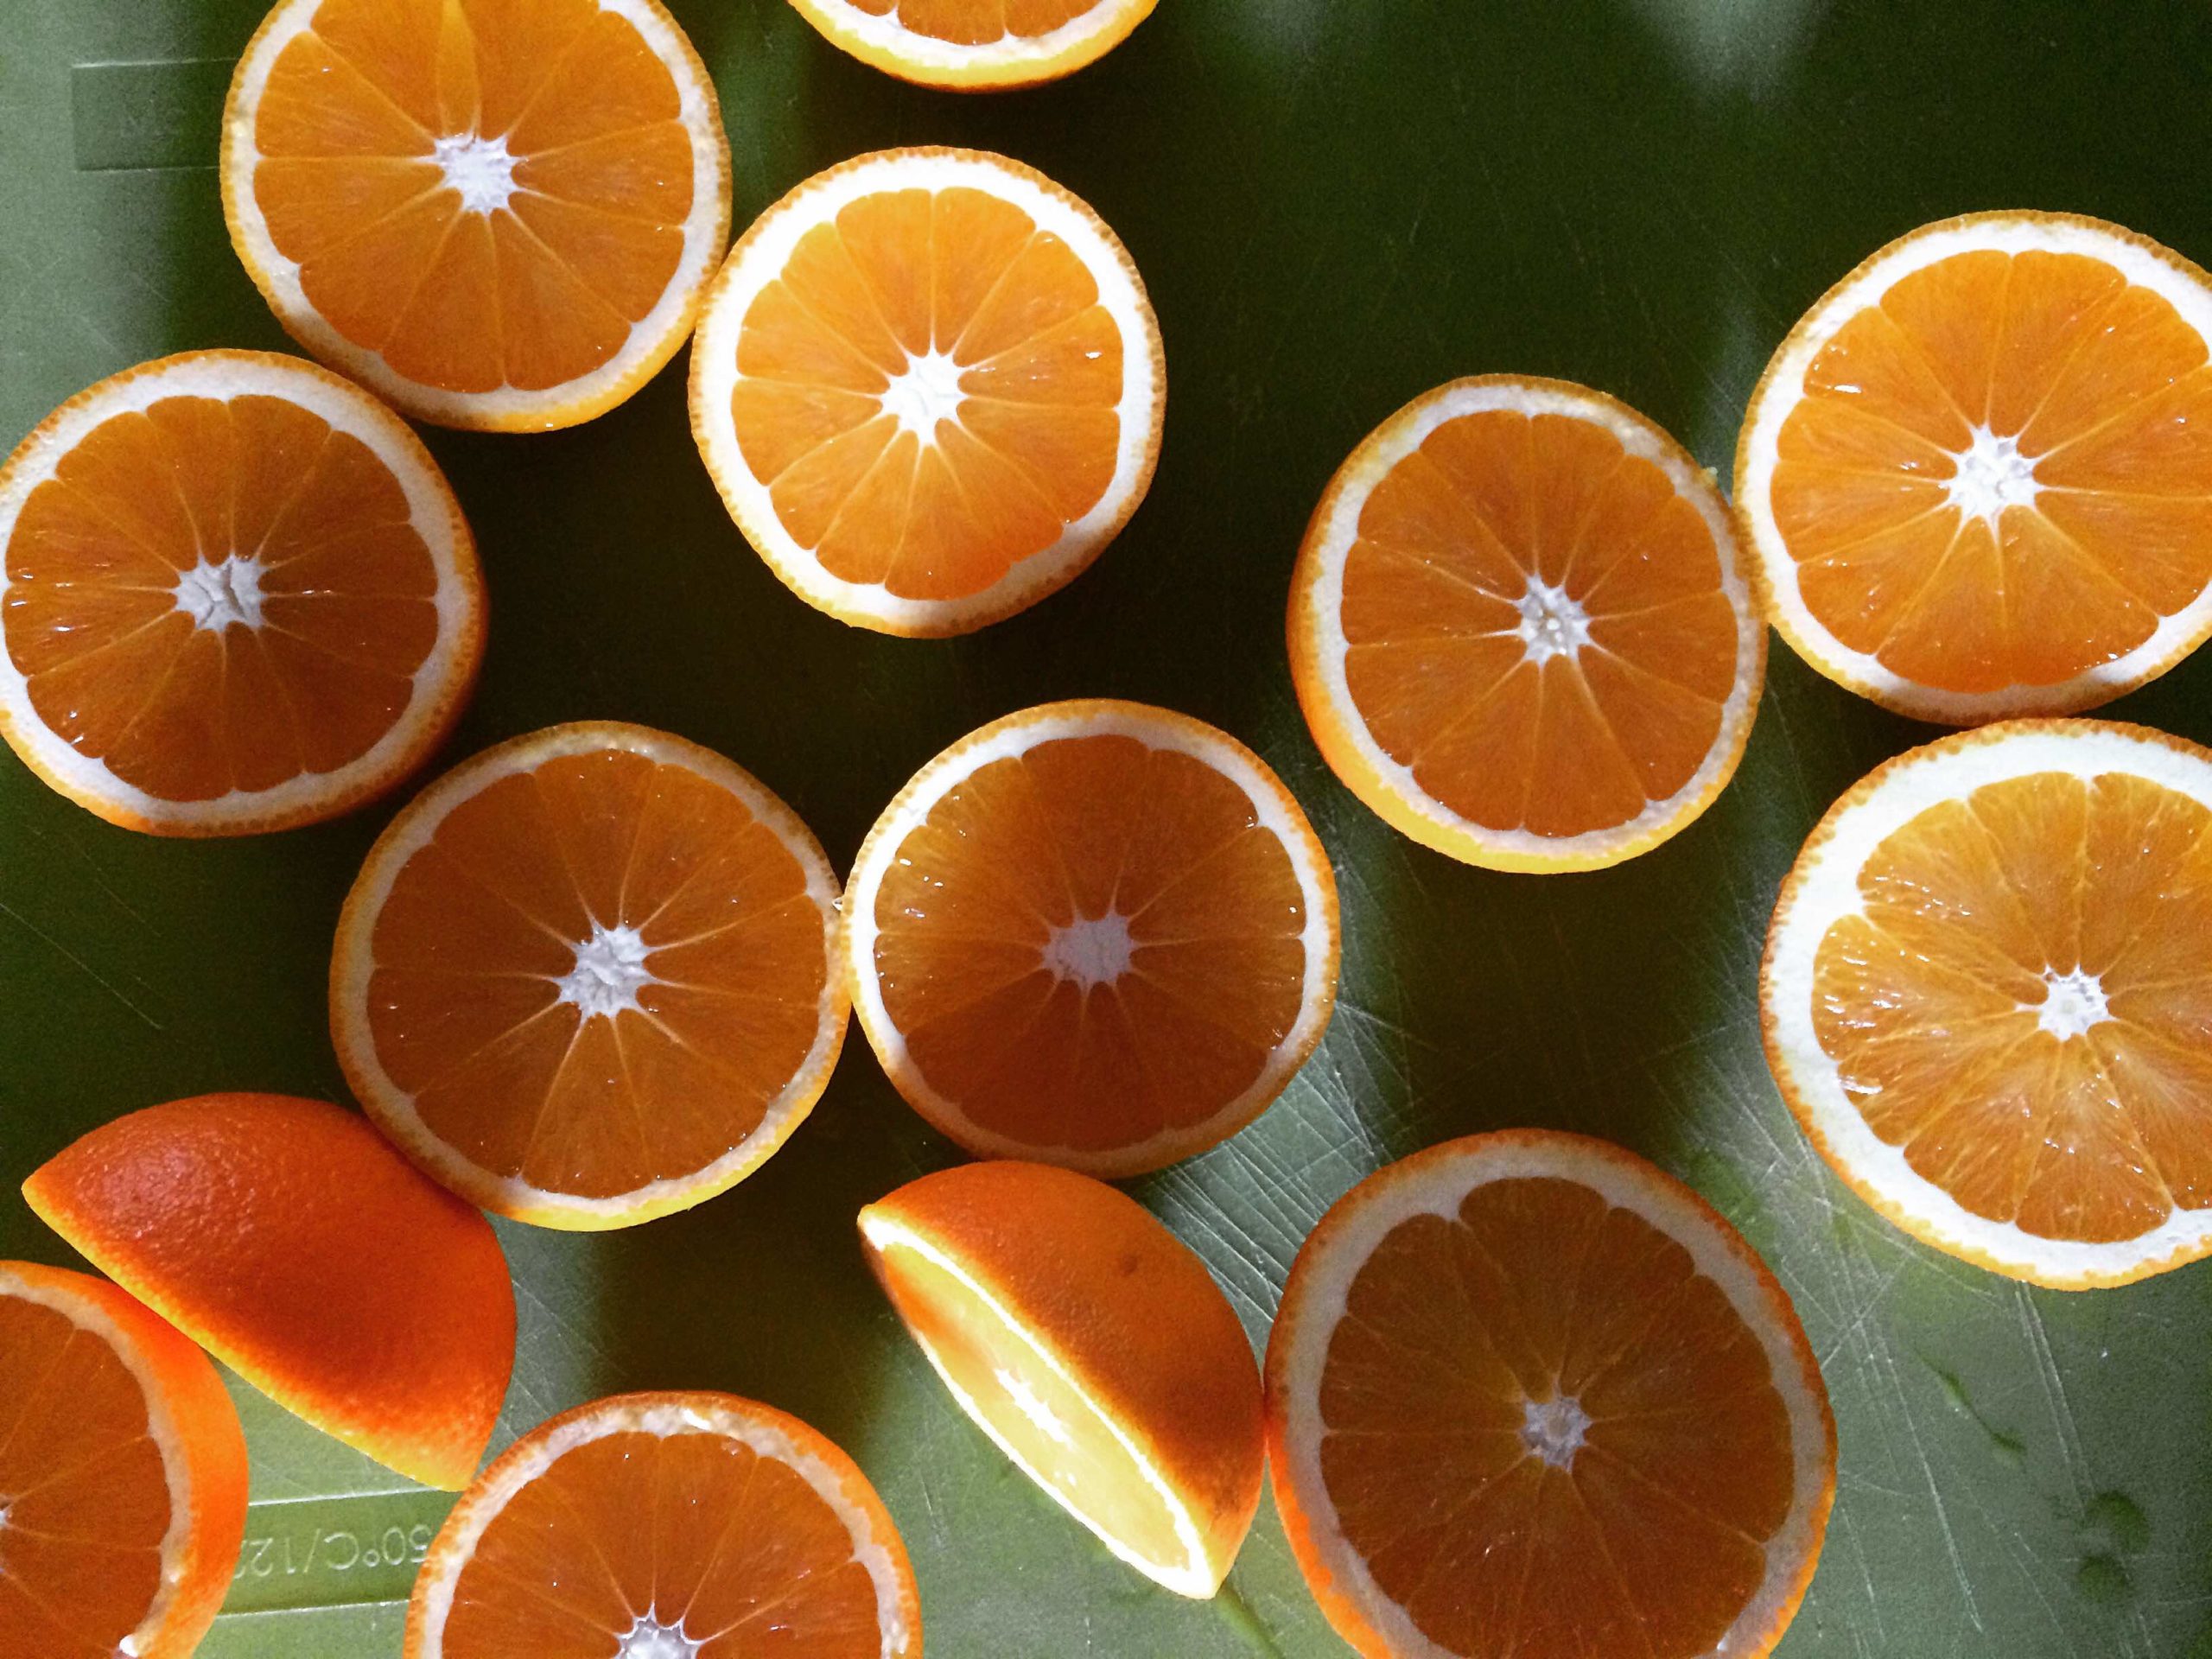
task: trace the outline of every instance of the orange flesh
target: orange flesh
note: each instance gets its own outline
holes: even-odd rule
[[[151,1438],[143,1389],[109,1344],[53,1309],[22,1298],[0,1296],[0,1659],[107,1659],[144,1618],[160,1587],[162,1546],[172,1521],[171,1497],[163,1459]]]
[[[1656,464],[1626,454],[1617,437],[1589,420],[1494,410],[1447,420],[1373,487],[1345,560],[1342,614],[1350,695],[1376,742],[1437,802],[1484,828],[1561,837],[1615,828],[1681,790],[1712,750],[1736,676],[1738,624],[1721,586],[1720,560],[1707,524]],[[1533,581],[1560,589],[1587,615],[1590,645],[1539,659],[1517,632]]]
[[[1864,912],[1832,925],[1815,957],[1815,1033],[1871,1128],[1968,1211],[2041,1236],[2102,1243],[2136,1237],[2166,1220],[2174,1208],[2212,1205],[2212,971],[2202,946],[2212,933],[2212,811],[2142,778],[2110,772],[2090,780],[2050,773],[1993,783],[1916,816],[1878,847],[1859,877]],[[2097,978],[2109,1016],[2080,1032],[2045,1030],[2042,1017],[2053,978],[2079,971]]]
[[[2212,372],[2205,342],[2168,302],[2101,261],[2074,254],[1974,252],[1955,255],[1905,277],[1839,331],[1805,372],[1803,397],[1782,425],[1771,506],[1808,609],[1845,645],[1920,684],[1967,695],[2059,683],[2133,651],[2212,582]],[[2044,490],[2032,505],[2005,506],[1995,526],[1951,505],[1946,486],[1977,429],[2015,441]]]
[[[589,1441],[563,1454],[493,1516],[457,1579],[442,1645],[450,1659],[486,1659],[528,1652],[535,1659],[605,1659],[643,1618],[684,1633],[702,1659],[880,1659],[884,1650],[875,1586],[840,1516],[794,1469],[721,1433],[618,1432]]]
[[[277,250],[296,264],[306,299],[337,333],[415,382],[459,393],[553,388],[612,359],[661,297],[679,262],[694,195],[692,148],[672,76],[631,22],[585,0],[322,0],[307,29],[282,49],[272,66],[256,118],[253,193]],[[501,208],[468,212],[435,156],[440,140],[503,140],[515,189]]]
[[[734,794],[683,766],[607,750],[548,760],[531,772],[505,777],[456,806],[397,876],[371,934],[370,1027],[378,1058],[430,1130],[485,1169],[556,1192],[603,1198],[696,1173],[742,1142],[800,1070],[817,1038],[829,964],[822,917],[799,861]],[[637,1007],[589,1016],[558,992],[595,930],[636,929],[652,982],[636,992]]]
[[[1102,499],[1115,476],[1125,345],[1082,260],[1020,207],[971,188],[887,192],[860,198],[801,237],[782,272],[753,299],[741,326],[731,416],[746,464],[767,489],[782,526],[835,576],[916,600],[959,599],[991,587],[1015,563],[1046,549]],[[930,442],[903,428],[882,399],[894,380],[934,352],[950,359],[959,395],[956,410],[937,420]]]
[[[8,545],[4,641],[41,721],[80,753],[103,761],[124,782],[165,801],[201,801],[337,768],[360,757],[393,727],[412,696],[413,676],[436,644],[436,571],[396,477],[366,445],[283,397],[247,394],[226,399],[170,397],[95,426],[27,498]],[[180,604],[207,583],[237,580],[232,558],[257,563],[262,622],[200,627]]]
[[[1211,1117],[1253,1084],[1298,1019],[1306,969],[1304,899],[1287,850],[1239,787],[1202,760],[1116,734],[1057,739],[984,765],[948,793],[895,851],[876,898],[874,962],[886,1010],[925,1081],[980,1128],[1026,1146],[1094,1151],[1127,1147]],[[1126,925],[1129,949],[1122,972],[1090,984],[1046,965],[1056,930],[1117,916]],[[1076,952],[1069,966],[1120,966],[1108,933],[1096,957]]]
[[[875,16],[893,16],[908,31],[957,44],[978,46],[1009,37],[1031,38],[1049,33],[1095,8],[1099,0],[849,0],[857,10]]]
[[[1794,1468],[1789,1422],[1762,1347],[1716,1285],[1697,1274],[1688,1251],[1647,1221],[1569,1180],[1516,1178],[1477,1186],[1452,1217],[1418,1215],[1391,1230],[1358,1270],[1329,1345],[1319,1394],[1322,1475],[1348,1543],[1424,1635],[1452,1654],[1534,1659],[1615,1653],[1674,1659],[1708,1652],[1761,1585],[1767,1549],[1791,1507]],[[1529,1406],[1573,1399],[1589,1419],[1584,1440],[1562,1465],[1539,1455],[1522,1437]]]

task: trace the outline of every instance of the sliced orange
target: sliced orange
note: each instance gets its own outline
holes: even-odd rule
[[[474,1472],[493,1427],[512,1365],[516,1313],[505,1257],[485,1217],[420,1175],[362,1117],[321,1101],[235,1093],[187,1099],[135,1111],[85,1135],[34,1172],[22,1188],[33,1211],[111,1277],[287,1409],[395,1471],[430,1485],[458,1490]]]
[[[287,331],[311,351],[420,418],[456,427],[520,431],[567,426],[591,418],[626,399],[675,353],[690,331],[703,286],[727,241],[730,214],[729,153],[711,79],[679,26],[653,0],[279,0],[241,57],[226,101],[219,169],[225,213],[238,254]]]
[[[1225,734],[1185,715],[1127,702],[1080,701],[1034,707],[980,728],[928,763],[891,803],[862,843],[849,886],[846,944],[858,1014],[880,1062],[904,1096],[940,1130],[979,1155],[1031,1158],[1112,1178],[1143,1173],[1210,1147],[1245,1125],[1280,1094],[1319,1040],[1334,1004],[1338,961],[1338,902],[1331,867],[1296,801],[1262,761]]]
[[[213,836],[283,829],[336,816],[388,788],[424,760],[458,718],[483,651],[485,594],[469,531],[444,475],[404,423],[353,385],[298,359],[252,352],[202,351],[145,363],[79,392],[31,432],[0,470],[0,734],[42,780],[112,823],[164,835]]]
[[[1768,1058],[1783,1093],[1814,1143],[1853,1189],[1898,1226],[1939,1249],[2016,1278],[2064,1289],[2127,1283],[2212,1253],[2212,753],[2146,728],[2094,721],[2024,720],[1938,741],[1892,760],[1847,792],[1814,831],[1785,881],[1769,935],[1760,1000]]]
[[[187,1659],[212,1624],[237,1566],[246,1513],[248,1459],[238,1415],[212,1363],[188,1340],[117,1287],[88,1275],[20,1262],[0,1262],[0,1659]]]
[[[1090,64],[1116,46],[1150,14],[1157,0],[792,0],[799,11],[825,38],[861,61],[906,80],[951,90],[988,91],[1033,86],[1061,78]]]
[[[998,155],[918,148],[865,155],[808,179],[771,208],[741,238],[708,298],[691,362],[691,419],[698,446],[735,522],[777,574],[807,601],[849,623],[901,635],[964,632],[1019,611],[1071,582],[1119,531],[1146,493],[1159,450],[1166,379],[1158,327],[1131,257],[1091,208],[1040,174]]]
[[[1369,1659],[1580,1659],[1595,1655],[1669,1659],[1767,1655],[1791,1621],[1815,1570],[1834,1492],[1836,1436],[1821,1373],[1785,1293],[1743,1238],[1692,1191],[1643,1160],[1600,1141],[1546,1131],[1507,1131],[1446,1142],[1369,1176],[1332,1208],[1293,1264],[1266,1357],[1273,1486],[1299,1563],[1332,1625]]]
[[[1732,776],[1747,740],[1764,679],[1764,641],[1726,510],[1709,476],[1662,429],[1607,396],[1565,382],[1493,375],[1453,382],[1415,399],[1372,433],[1338,470],[1318,506],[1298,556],[1288,617],[1293,682],[1318,745],[1337,774],[1371,810],[1414,840],[1464,861],[1497,869],[1548,871],[1600,868],[1649,849],[1692,823]]]
[[[923,1649],[918,1599],[906,1553],[892,1519],[862,1472],[836,1445],[795,1417],[723,1393],[670,1392],[610,1396],[556,1416],[514,1444],[469,1489],[445,1522],[418,1575],[407,1614],[404,1659],[918,1659]]]
[[[849,1005],[839,955],[838,884],[814,836],[776,796],[721,755],[669,734],[614,722],[581,722],[543,730],[490,749],[441,779],[397,817],[372,851],[341,913],[331,972],[332,1034],[349,1083],[371,1115],[425,1171],[475,1204],[518,1219],[571,1230],[623,1227],[696,1204],[738,1182],[780,1147],[820,1096],[842,1045]]]
[[[2090,709],[2170,669],[2212,632],[2212,279],[2178,254],[2116,226],[2064,214],[1994,212],[1928,225],[1877,252],[1823,297],[1785,340],[1752,397],[1738,448],[1735,493],[1770,619],[1801,654],[1827,677],[1904,715],[1953,724]]]
[[[1258,1505],[1264,1457],[1260,1375],[1240,1321],[1200,1259],[1136,1201],[1093,1179],[1050,1166],[1007,1160],[972,1164],[920,1177],[860,1211],[859,1224],[874,1268],[901,1319],[962,1409],[1036,1484],[1122,1560],[1169,1590],[1197,1599],[1214,1595],[1236,1558]]]

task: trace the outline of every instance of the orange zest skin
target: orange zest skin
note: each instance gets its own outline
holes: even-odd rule
[[[416,1172],[361,1117],[324,1103],[272,1095],[207,1095],[141,1109],[88,1133],[34,1172],[22,1188],[33,1211],[111,1277],[289,1410],[408,1478],[453,1491],[465,1484],[484,1452],[504,1395],[514,1353],[514,1301],[503,1252],[485,1218]]]
[[[212,1363],[191,1342],[116,1287],[90,1275],[22,1262],[0,1262],[0,1659],[86,1659],[124,1650],[150,1659],[188,1659],[213,1622],[238,1563],[247,1502],[247,1452],[236,1411]]]
[[[521,1439],[484,1471],[448,1517],[418,1573],[408,1611],[404,1659],[601,1659],[627,1640],[626,1652],[699,1653],[705,1659],[770,1653],[795,1659],[918,1659],[923,1650],[920,1609],[911,1567],[895,1524],[864,1475],[842,1451],[805,1423],[766,1406],[720,1393],[668,1392],[612,1395],[555,1416]]]
[[[1235,1560],[1259,1503],[1264,1454],[1259,1375],[1240,1321],[1200,1259],[1136,1201],[1095,1179],[1050,1166],[995,1160],[924,1175],[862,1210],[859,1224],[873,1268],[899,1315],[965,1410],[1039,1485],[1126,1560],[1182,1595],[1212,1595]]]
[[[1121,43],[1151,12],[1157,0],[792,0],[795,6],[825,38],[853,56],[899,79],[945,90],[978,92],[1011,90],[1043,84],[1083,69]]]

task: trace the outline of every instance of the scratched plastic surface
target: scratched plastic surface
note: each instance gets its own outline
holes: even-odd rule
[[[1332,782],[1296,715],[1280,626],[1292,551],[1328,474],[1362,434],[1410,396],[1452,375],[1504,368],[1576,378],[1627,397],[1726,473],[1740,409],[1766,356],[1799,312],[1866,252],[1924,219],[1971,208],[2036,205],[2107,215],[2212,260],[2210,10],[2183,0],[1171,0],[1103,64],[1044,92],[971,102],[904,87],[838,56],[780,0],[677,0],[721,89],[734,142],[739,223],[813,169],[880,144],[947,141],[1009,150],[1089,197],[1133,249],[1159,308],[1172,372],[1166,450],[1152,495],[1119,543],[1065,594],[977,638],[924,645],[846,631],[787,595],[731,529],[689,443],[679,362],[622,410],[575,432],[527,440],[429,434],[478,530],[494,597],[483,687],[448,758],[552,721],[597,715],[657,723],[728,752],[798,807],[841,862],[913,766],[985,718],[1051,696],[1117,694],[1185,708],[1251,741],[1300,793],[1343,874],[1345,995],[1319,1056],[1255,1128],[1135,1190],[1211,1262],[1259,1342],[1295,1246],[1332,1199],[1375,1165],[1452,1134],[1532,1122],[1611,1135],[1687,1177],[1742,1226],[1789,1287],[1824,1364],[1842,1436],[1840,1494],[1824,1559],[1783,1659],[2208,1659],[2212,1634],[2212,1267],[2086,1296],[2028,1291],[1914,1246],[1848,1196],[1808,1151],[1765,1076],[1753,1022],[1755,961],[1787,861],[1826,804],[1873,764],[1926,734],[1827,685],[1781,650],[1741,776],[1700,824],[1660,852],[1596,877],[1506,878],[1459,868],[1394,836]],[[1344,1654],[1304,1592],[1270,1508],[1215,1605],[1151,1590],[1063,1518],[956,1414],[868,1281],[851,1227],[860,1204],[955,1154],[897,1101],[856,1035],[816,1116],[762,1172],[723,1199],[638,1231],[593,1238],[502,1228],[519,1283],[521,1351],[499,1440],[596,1393],[672,1385],[731,1389],[796,1411],[849,1446],[880,1486],[912,1547],[938,1659],[1194,1659]],[[343,1096],[322,1022],[324,951],[348,877],[391,807],[273,841],[167,844],[104,827],[0,760],[0,1255],[67,1259],[12,1194],[16,1180],[72,1136],[132,1106],[225,1086]],[[212,167],[223,77],[257,18],[252,0],[0,0],[0,444],[98,375],[181,347],[285,343],[229,251]],[[410,1565],[444,1508],[239,1389],[255,1462],[251,1542],[207,1659],[394,1659]],[[2212,741],[2212,652],[2113,711]]]

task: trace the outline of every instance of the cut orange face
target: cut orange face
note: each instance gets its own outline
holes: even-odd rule
[[[605,1398],[555,1417],[516,1443],[486,1471],[449,1515],[420,1571],[408,1610],[404,1659],[918,1659],[923,1649],[918,1600],[907,1555],[893,1522],[863,1474],[836,1446],[798,1420],[758,1403],[715,1393],[652,1393]]]
[[[1817,1364],[1784,1292],[1741,1236],[1685,1185],[1611,1144],[1548,1131],[1509,1131],[1446,1142],[1370,1176],[1332,1207],[1294,1262],[1267,1351],[1271,1480],[1296,1557],[1331,1623],[1367,1659],[1567,1659],[1630,1654],[1661,1659],[1769,1654],[1790,1623],[1815,1567],[1834,1496],[1837,1442]]]
[[[458,427],[519,431],[572,425],[619,404],[665,363],[689,334],[704,283],[724,248],[731,217],[728,149],[711,80],[681,29],[654,0],[280,0],[242,55],[226,104],[220,172],[225,214],[239,257],[288,331],[310,351],[419,418]]]
[[[1087,66],[1116,46],[1151,12],[1157,0],[793,0],[798,9],[824,37],[861,60],[908,81],[954,90],[986,91],[1032,86],[1061,78]]]
[[[224,1094],[175,1102],[130,1113],[80,1138],[36,1170],[22,1186],[31,1209],[102,1271],[288,1410],[397,1471],[429,1485],[457,1490],[472,1476],[489,1440],[507,1384],[514,1349],[514,1301],[505,1257],[486,1218],[418,1173],[361,1116],[321,1102],[273,1096]]]
[[[1420,397],[1376,429],[1338,472],[1313,517],[1294,575],[1288,626],[1294,683],[1318,745],[1337,774],[1372,810],[1418,842],[1467,862],[1498,869],[1548,871],[1600,868],[1651,849],[1693,823],[1732,777],[1746,742],[1763,682],[1764,641],[1726,510],[1709,477],[1665,432],[1608,397],[1565,383],[1497,375],[1454,382]]]
[[[333,1038],[351,1086],[375,1120],[430,1174],[475,1204],[520,1220],[575,1230],[625,1226],[698,1203],[738,1182],[783,1144],[823,1092],[842,1040],[849,1006],[839,956],[838,886],[817,842],[783,802],[728,760],[683,740],[632,725],[589,721],[550,728],[496,747],[444,776],[397,816],[372,851],[341,913],[330,978]]]
[[[1195,1599],[1212,1596],[1233,1564],[1258,1505],[1264,1455],[1259,1375],[1240,1321],[1200,1259],[1136,1201],[1093,1179],[1046,1165],[995,1160],[938,1172],[913,1181],[861,1211],[858,1224],[874,1268],[901,1318],[960,1407],[1030,1478],[1126,1562],[1170,1590]]]
[[[71,399],[32,432],[0,470],[0,734],[42,780],[112,823],[164,835],[213,836],[276,830],[328,818],[380,793],[420,764],[458,718],[482,653],[485,595],[470,535],[451,491],[430,455],[401,421],[354,385],[298,359],[257,353],[209,350],[153,361],[101,382]]]
[[[1738,448],[1735,491],[1772,621],[1804,658],[1829,677],[1902,714],[1961,726],[2007,715],[2063,714],[2094,707],[2168,670],[2212,632],[2212,277],[2177,254],[2120,227],[2069,215],[1998,212],[1929,225],[1880,251],[1824,296],[1784,341],[1752,397]]]
[[[1158,327],[1131,258],[1093,210],[1043,175],[999,156],[952,149],[904,149],[864,156],[810,178],[762,215],[738,242],[708,299],[691,363],[691,416],[696,442],[733,517],[755,549],[803,599],[846,622],[896,634],[940,635],[966,632],[1020,610],[1072,580],[1120,531],[1145,494],[1158,454],[1165,385]]]
[[[1043,705],[985,725],[928,763],[886,809],[860,850],[849,887],[847,944],[857,1012],[893,1084],[938,1128],[981,1156],[1029,1158],[1111,1178],[1140,1173],[1207,1148],[1245,1125],[1280,1093],[1319,1041],[1334,1004],[1338,957],[1338,902],[1330,866],[1295,800],[1259,759],[1222,732],[1183,715],[1137,704],[1098,700]]]
[[[119,1653],[145,1659],[187,1659],[211,1625],[237,1566],[247,1510],[247,1454],[237,1414],[212,1363],[188,1339],[114,1286],[88,1275],[24,1263],[0,1262],[0,1659],[99,1659]]]
[[[1783,1092],[1814,1142],[1854,1191],[1923,1242],[2011,1276],[2065,1289],[2129,1282],[2212,1253],[2212,753],[2145,728],[2087,721],[2009,722],[1929,745],[1888,762],[1845,795],[1811,836],[1785,882],[1770,930],[1762,980],[1762,1015],[1769,1059]]]

